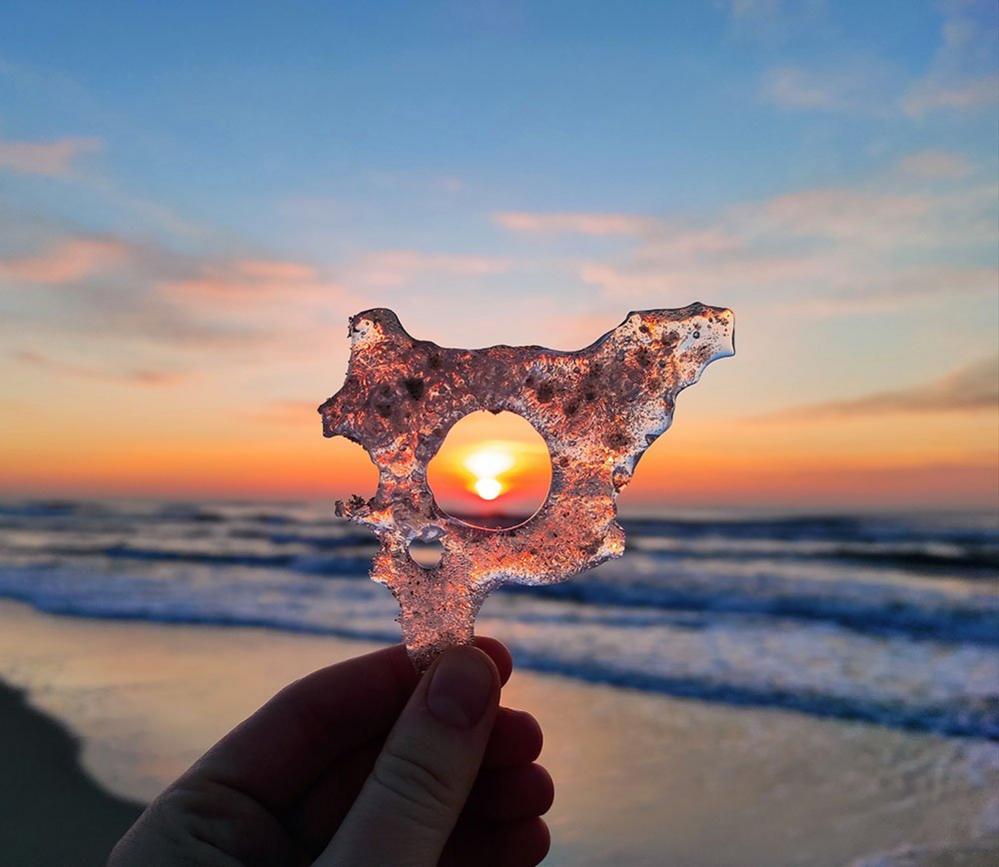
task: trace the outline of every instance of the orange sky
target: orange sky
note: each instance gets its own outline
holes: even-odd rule
[[[672,430],[649,450],[620,503],[631,511],[737,506],[802,509],[999,507],[999,92],[996,3],[803,4],[720,2],[692,4],[587,5],[587,14],[561,13],[543,4],[430,12],[421,3],[399,8],[394,28],[363,4],[323,4],[306,23],[275,11],[241,19],[243,44],[232,42],[228,17],[198,15],[198,28],[160,27],[151,15],[111,17],[96,42],[75,38],[94,23],[86,5],[62,10],[58,34],[39,4],[23,4],[0,36],[0,438],[0,496],[305,497],[326,500],[374,490],[374,469],[357,446],[323,439],[316,406],[341,387],[348,356],[346,317],[369,307],[391,307],[411,334],[446,346],[535,345],[578,350],[621,322],[630,310],[682,307],[696,300],[735,310],[737,356],[717,361],[679,400]],[[545,465],[536,452],[521,452],[492,508],[519,509],[545,485]],[[457,509],[475,505],[460,457],[444,459],[439,494]],[[517,440],[500,422],[476,437]],[[162,4],[161,15],[186,21],[184,4]]]
[[[938,507],[951,508],[995,506],[997,493],[996,414],[982,410],[892,411],[877,415],[781,419],[719,413],[706,393],[731,388],[738,356],[713,364],[700,383],[680,398],[674,427],[647,452],[621,502],[624,511],[720,506],[816,508]],[[218,411],[210,404],[190,411],[188,399],[165,387],[142,389],[136,401],[123,400],[120,386],[103,385],[65,391],[57,402],[24,405],[4,433],[6,458],[0,470],[0,488],[11,493],[51,496],[102,495],[193,497],[300,497],[327,499],[374,492],[377,474],[361,448],[342,439],[324,440],[314,408],[301,403],[274,414],[249,408]],[[447,441],[430,479],[446,508],[521,511],[536,504],[547,485],[548,464],[538,452],[539,439],[499,417],[486,416],[483,422]],[[468,491],[469,474],[461,468],[462,457],[477,441],[497,439],[511,444],[518,465],[502,478],[509,489],[493,504],[484,503]]]

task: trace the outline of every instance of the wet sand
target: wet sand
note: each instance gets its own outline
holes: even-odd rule
[[[808,717],[783,711],[728,707],[580,683],[564,678],[517,672],[505,692],[505,703],[534,712],[547,732],[543,761],[556,779],[557,801],[549,817],[554,842],[548,865],[666,865],[730,867],[737,865],[971,865],[996,863],[999,852],[999,758],[995,744]],[[0,823],[2,864],[100,864],[85,857],[10,859],[53,826],[63,842],[100,848],[128,824],[136,809],[126,801],[147,801],[216,739],[288,681],[318,667],[372,648],[361,642],[243,628],[201,627],[52,617],[15,603],[0,602],[0,678],[27,691],[31,704],[67,726],[81,739],[83,775],[67,733],[4,692],[0,707],[5,761],[22,780],[29,775],[34,796],[18,798],[17,787],[3,786],[5,799],[18,801],[17,821]],[[56,815],[73,817],[52,825]]]

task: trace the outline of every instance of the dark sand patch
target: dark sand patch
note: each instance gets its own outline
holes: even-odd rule
[[[0,683],[0,828],[0,862],[9,867],[54,867],[103,865],[113,845],[141,812],[141,806],[112,796],[97,785],[82,769],[79,758],[80,748],[76,739],[58,723],[27,705],[21,692]]]

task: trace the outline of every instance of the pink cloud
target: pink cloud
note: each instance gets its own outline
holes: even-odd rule
[[[784,12],[785,3],[780,0],[728,0],[724,5],[728,6],[730,15],[735,18],[752,18],[761,17],[769,19],[777,17]]]
[[[822,22],[825,0],[715,0],[714,5],[726,10],[734,33],[743,38],[748,37],[770,47],[777,41],[784,41],[803,29],[814,30]]]
[[[818,188],[780,196],[765,203],[762,207],[750,206],[755,215],[770,224],[767,228],[789,236],[807,236],[833,239],[878,240],[888,237],[894,239],[911,230],[913,225],[930,212],[932,204],[925,196],[847,188]]]
[[[934,381],[915,386],[865,395],[852,399],[826,402],[796,407],[767,416],[766,420],[794,420],[815,421],[842,418],[903,413],[931,413],[965,411],[996,411],[999,406],[999,356],[992,356],[963,366]]]
[[[764,101],[785,110],[835,112],[879,116],[895,114],[897,110],[892,104],[899,88],[893,70],[885,64],[870,58],[854,56],[842,59],[836,64],[801,66],[791,65],[772,68],[765,72],[761,79],[760,92]]]
[[[954,0],[940,4],[943,13],[938,45],[923,75],[908,82],[898,81],[899,71],[881,61],[860,56],[842,58],[833,66],[784,66],[772,69],[764,75],[761,85],[762,96],[767,101],[784,109],[862,113],[871,115],[920,118],[937,111],[965,112],[993,108],[999,103],[999,76],[995,68],[996,21],[994,0]],[[750,9],[758,4],[748,3]]]
[[[98,380],[115,383],[154,387],[174,385],[189,378],[188,374],[176,371],[166,371],[141,368],[122,370],[109,369],[59,360],[33,350],[21,350],[12,354],[13,359],[26,365],[61,375],[91,380]]]
[[[782,108],[799,109],[834,110],[851,107],[854,98],[848,93],[855,85],[833,76],[816,74],[794,67],[781,67],[770,71],[764,78],[763,91],[766,100]]]
[[[809,257],[780,256],[774,255],[752,259],[652,266],[636,263],[617,266],[594,262],[580,264],[579,275],[584,282],[600,287],[607,296],[639,299],[643,297],[660,298],[674,296],[677,304],[689,303],[693,296],[755,292],[761,288],[771,289],[792,287],[814,280],[821,275],[823,264]]]
[[[984,297],[998,285],[995,268],[982,264],[999,239],[995,219],[996,186],[976,182],[929,190],[908,180],[915,174],[954,174],[964,167],[952,154],[932,151],[915,154],[905,165],[906,172],[897,169],[854,186],[807,189],[725,208],[712,220],[686,225],[664,220],[651,223],[629,252],[608,261],[585,260],[575,266],[582,282],[600,288],[607,299],[627,298],[629,304],[685,303],[695,296],[707,301],[717,297],[781,309],[782,314],[821,316],[878,313],[937,303],[949,297]],[[966,257],[967,265],[951,265],[956,251]],[[923,262],[917,267],[911,263],[914,250]]]
[[[104,144],[97,138],[64,138],[47,142],[34,142],[7,140],[0,139],[0,168],[18,173],[51,176],[64,176],[72,170],[72,164],[79,156],[101,150]]]
[[[315,268],[306,264],[288,261],[259,259],[239,260],[234,265],[234,269],[250,278],[268,281],[280,281],[297,282],[315,280],[317,272]]]
[[[936,111],[965,112],[990,108],[994,111],[999,99],[999,76],[995,67],[996,19],[994,0],[961,0],[944,4],[939,44],[926,75],[911,86],[900,102],[901,111],[910,117],[919,118]]]
[[[925,150],[905,156],[899,161],[898,166],[899,171],[906,175],[919,178],[930,179],[944,179],[951,180],[966,177],[970,172],[971,168],[966,158],[960,154],[939,150]]]
[[[993,268],[957,267],[933,267],[926,266],[916,269],[889,269],[868,267],[862,274],[853,274],[848,277],[853,284],[851,289],[791,303],[785,309],[789,311],[815,317],[850,316],[860,314],[891,313],[903,306],[908,307],[929,303],[936,299],[975,296],[989,297],[999,284],[999,271]]]
[[[576,234],[594,236],[640,235],[658,222],[652,218],[629,214],[572,212],[554,213],[510,212],[502,212],[494,215],[493,219],[499,225],[511,231],[533,234]]]
[[[938,110],[966,111],[989,106],[995,106],[999,100],[999,74],[949,82],[930,80],[919,84],[903,99],[902,109],[908,116],[919,117]]]
[[[45,252],[37,256],[12,258],[0,261],[0,278],[16,283],[56,285],[73,283],[95,274],[107,271],[122,263],[128,257],[129,247],[117,239],[97,238],[71,238],[56,243]]]
[[[413,250],[386,250],[365,257],[350,269],[350,282],[373,288],[395,288],[406,285],[418,276],[479,277],[502,273],[510,267],[507,259],[473,255],[429,254]]]
[[[175,298],[204,303],[229,302],[280,301],[288,299],[314,299],[319,300],[342,295],[344,290],[340,284],[323,278],[313,266],[293,261],[261,259],[243,259],[203,265],[195,277],[164,283],[160,287],[164,293]]]
[[[714,256],[735,252],[746,245],[746,239],[721,226],[698,229],[676,229],[668,226],[664,223],[658,231],[650,233],[635,257],[642,261],[662,261],[671,262],[695,260],[707,256]]]

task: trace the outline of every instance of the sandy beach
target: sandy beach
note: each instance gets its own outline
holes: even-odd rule
[[[985,740],[943,738],[864,724],[815,719],[791,712],[727,707],[575,682],[565,678],[516,672],[505,694],[505,703],[533,711],[546,731],[543,761],[556,779],[557,800],[549,817],[554,843],[546,865],[815,865],[988,864],[999,854],[996,747]],[[97,852],[130,823],[138,803],[149,799],[223,733],[288,681],[320,666],[370,649],[367,643],[246,628],[201,627],[52,617],[11,601],[0,603],[0,679],[25,692],[30,709],[8,691],[0,701],[5,740],[3,779],[25,781],[5,787],[3,846],[7,864],[67,864],[46,829],[57,814],[61,828],[76,821],[89,829],[87,836],[63,835],[80,842],[78,864],[101,863]],[[72,740],[63,726],[80,739],[79,768]]]

